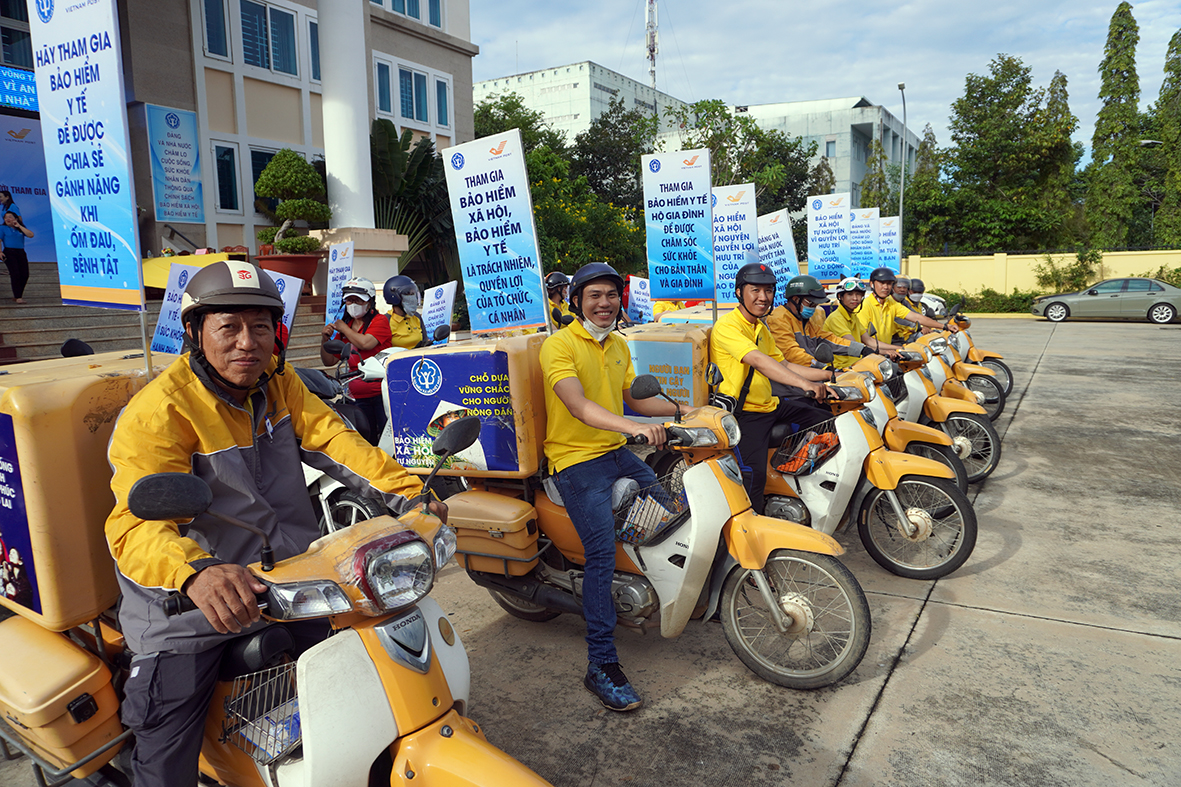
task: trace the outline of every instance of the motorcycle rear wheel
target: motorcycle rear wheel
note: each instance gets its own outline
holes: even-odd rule
[[[953,413],[937,426],[955,441],[961,437],[968,442],[967,455],[960,455],[968,474],[968,483],[977,483],[988,477],[997,467],[1001,454],[1001,440],[993,424],[984,416],[974,413]]]
[[[347,490],[339,490],[329,498],[330,519],[326,522],[322,512],[319,516],[319,526],[323,536],[351,526],[360,522],[390,513],[388,509],[378,501],[363,497]]]
[[[981,405],[985,410],[990,420],[994,421],[1005,411],[1006,397],[1002,385],[993,377],[982,374],[970,374],[964,384],[970,390],[984,395],[984,401]]]
[[[764,568],[765,576],[784,610],[801,629],[797,634],[780,632],[749,570],[737,567],[728,576],[722,589],[720,614],[727,643],[742,662],[756,675],[774,684],[795,689],[816,689],[837,683],[853,672],[865,654],[871,633],[871,615],[864,592],[851,572],[836,557],[793,550],[776,550],[769,557]]]
[[[511,615],[520,619],[535,622],[545,622],[558,617],[561,613],[539,605],[534,604],[511,594],[489,589],[490,594],[495,602],[503,609]]]
[[[932,459],[945,465],[955,474],[954,483],[961,492],[967,492],[968,482],[968,475],[966,467],[952,446],[930,443],[916,442],[906,445],[905,453]]]
[[[994,371],[996,375],[996,380],[1000,382],[1006,398],[1010,395],[1013,389],[1013,381],[1011,369],[1002,361],[998,359],[989,358],[981,361],[980,365],[984,366]]]
[[[895,490],[902,507],[909,515],[913,513],[912,523],[929,526],[930,534],[918,539],[909,538],[900,531],[894,508],[887,497],[886,490],[875,489],[866,496],[857,515],[859,535],[868,553],[881,566],[896,575],[912,579],[929,580],[946,576],[964,564],[973,551],[977,537],[977,521],[973,506],[966,496],[948,479],[920,476],[904,476]]]

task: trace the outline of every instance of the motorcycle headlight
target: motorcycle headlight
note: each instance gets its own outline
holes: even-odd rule
[[[434,552],[414,531],[402,531],[365,545],[357,550],[354,560],[354,572],[360,580],[362,592],[382,611],[391,611],[414,604],[429,593],[435,577]]]
[[[315,581],[269,585],[267,596],[267,615],[275,619],[290,620],[325,617],[330,615],[347,613],[353,609],[353,604],[340,586],[332,581],[318,580]]]
[[[894,377],[894,365],[888,358],[879,363],[878,368],[884,381],[888,381]]]
[[[671,436],[678,441],[678,445],[688,447],[703,447],[714,446],[718,444],[718,438],[713,429],[706,427],[694,427],[670,426],[668,430]]]
[[[942,355],[949,347],[949,343],[945,337],[938,337],[931,340],[928,345],[932,353]]]
[[[737,446],[741,438],[741,430],[735,416],[731,414],[727,414],[721,418],[721,425],[727,437],[729,447]]]
[[[447,525],[443,525],[435,536],[434,545],[435,571],[441,570],[453,557],[457,549],[457,536],[455,530]]]

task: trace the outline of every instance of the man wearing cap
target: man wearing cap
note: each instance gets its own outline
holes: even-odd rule
[[[376,287],[369,278],[358,277],[348,280],[342,289],[345,316],[323,327],[320,353],[322,363],[327,366],[337,363],[340,358],[326,349],[325,343],[333,339],[346,342],[353,348],[348,360],[349,371],[355,371],[361,362],[392,346],[391,324],[389,319],[376,310]],[[357,378],[349,381],[349,392],[366,420],[358,429],[372,445],[377,445],[387,420],[382,392],[382,381],[367,381]]]
[[[953,332],[958,332],[958,327],[953,323],[947,326],[920,314],[892,297],[897,276],[892,270],[886,267],[879,267],[872,272],[870,278],[871,292],[865,299],[861,307],[862,318],[867,330],[871,324],[876,330],[875,339],[881,342],[881,349],[896,350],[901,349],[898,345],[886,343],[898,333],[895,322],[899,319],[940,331],[946,327]],[[879,345],[872,343],[876,351]]]
[[[571,279],[561,271],[553,271],[544,278],[551,311],[551,318],[555,318],[552,312],[556,311],[555,329],[560,329],[569,323],[564,318],[569,317],[572,322],[574,317],[567,306],[567,296]]]
[[[777,424],[786,423],[802,429],[831,418],[833,414],[825,408],[801,399],[779,398],[771,393],[772,382],[801,389],[807,395],[820,399],[827,397],[827,389],[818,381],[830,379],[830,372],[792,363],[786,359],[761,321],[771,309],[776,288],[776,277],[771,267],[754,261],[743,266],[736,275],[734,287],[739,306],[719,319],[710,334],[711,357],[724,378],[716,393],[731,402],[742,433],[737,449],[743,462],[752,472],[752,487],[748,490],[755,513],[763,513],[764,491],[771,429]]]
[[[766,320],[766,324],[777,346],[787,361],[804,366],[824,366],[814,359],[817,348],[826,344],[835,355],[859,357],[873,352],[857,339],[847,339],[825,329],[825,316],[817,307],[828,298],[818,280],[811,276],[801,275],[790,279],[785,288],[785,304],[773,310]]]
[[[361,495],[381,501],[395,513],[405,512],[422,485],[389,456],[368,444],[304,386],[296,374],[285,373],[285,352],[272,355],[276,324],[284,311],[279,291],[267,273],[249,263],[224,260],[205,267],[191,278],[180,303],[186,352],[131,399],[118,418],[107,453],[114,472],[111,485],[117,503],[104,525],[122,595],[119,611],[120,628],[133,657],[121,707],[122,721],[136,733],[132,765],[136,787],[195,786],[204,722],[223,652],[234,636],[263,627],[254,594],[266,589],[245,566],[259,559],[262,538],[204,513],[189,521],[146,521],[129,512],[127,494],[136,481],[155,472],[191,473],[207,481],[214,495],[209,511],[240,519],[266,533],[278,561],[303,553],[321,533],[304,482],[302,462],[323,471]],[[283,626],[294,633],[296,650],[309,648],[328,633],[323,620]],[[164,600],[179,590],[198,608],[172,617],[164,613]],[[432,502],[432,510],[445,519],[446,506]]]
[[[836,288],[837,307],[826,318],[823,326],[824,330],[850,342],[859,341],[871,352],[878,352],[878,346],[867,333],[867,326],[863,320],[860,308],[865,296],[865,284],[855,277],[847,277],[839,282]],[[854,364],[859,356],[838,354],[834,358],[834,366],[838,369],[844,369]],[[883,351],[884,354],[894,355],[893,351]]]
[[[629,712],[643,703],[621,669],[614,643],[616,612],[612,596],[612,579],[615,566],[615,531],[611,491],[618,478],[634,478],[642,489],[658,483],[650,467],[625,448],[625,435],[643,435],[649,444],[659,447],[665,442],[664,426],[636,422],[622,416],[624,402],[636,413],[649,416],[673,416],[681,407],[661,398],[633,399],[629,389],[635,377],[626,340],[612,332],[621,306],[624,280],[609,264],[592,262],[576,271],[570,290],[570,303],[575,320],[569,327],[550,336],[541,347],[540,360],[544,376],[547,425],[544,451],[556,486],[581,541],[586,559],[583,587],[583,609],[587,627],[588,667],[583,683],[609,710]]]

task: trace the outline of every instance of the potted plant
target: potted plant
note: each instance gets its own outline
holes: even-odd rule
[[[300,220],[309,224],[327,222],[332,214],[329,207],[319,200],[325,195],[324,180],[314,167],[293,149],[282,149],[274,156],[261,173],[255,187],[256,193],[261,197],[279,200],[274,217],[283,223],[278,227],[267,227],[256,232],[260,244],[273,247],[279,253],[258,257],[259,264],[265,269],[299,277],[310,283],[323,252],[321,240],[302,234],[290,234],[294,223]]]

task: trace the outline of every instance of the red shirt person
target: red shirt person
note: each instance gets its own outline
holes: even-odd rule
[[[333,338],[350,343],[353,350],[348,360],[349,371],[356,370],[361,362],[390,347],[392,338],[389,319],[376,310],[376,288],[372,281],[363,277],[354,277],[343,286],[344,317],[326,325],[322,333],[321,360],[326,366],[337,363],[338,357],[326,349],[322,344]],[[349,392],[369,423],[357,426],[371,444],[376,445],[387,421],[381,381],[366,382],[355,378],[349,384]]]

